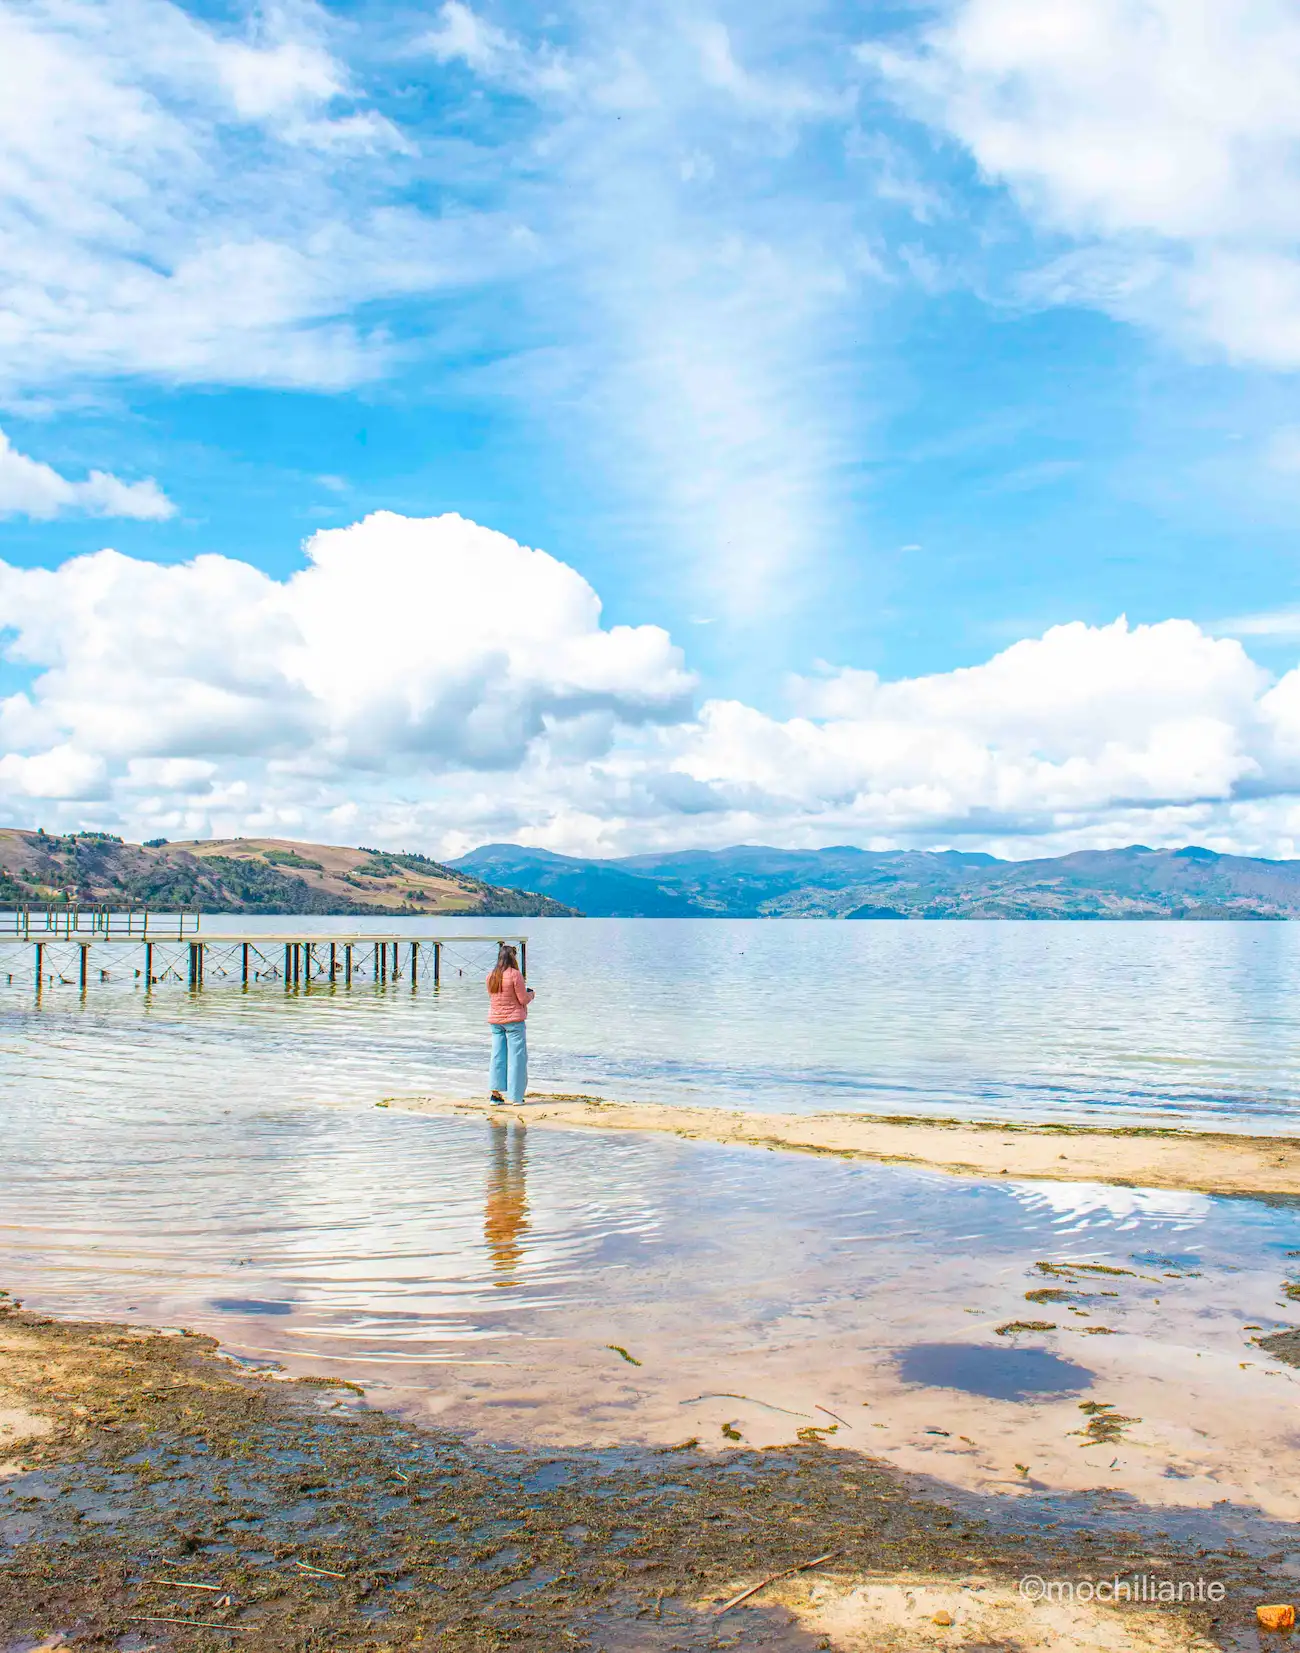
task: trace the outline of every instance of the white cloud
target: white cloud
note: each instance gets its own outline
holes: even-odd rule
[[[576,89],[577,77],[562,53],[546,46],[531,51],[521,40],[483,18],[460,0],[446,0],[439,13],[437,26],[415,42],[415,51],[426,51],[441,63],[461,62],[472,71],[496,83],[529,96],[567,93]]]
[[[83,801],[103,799],[106,795],[107,768],[102,758],[61,743],[31,757],[9,752],[0,757],[0,792],[7,792],[17,800]]]
[[[778,623],[791,607],[792,571],[801,567],[806,590],[840,519],[845,473],[860,456],[853,392],[839,366],[862,338],[861,294],[877,277],[865,270],[853,189],[817,157],[828,132],[842,142],[853,109],[857,71],[850,58],[759,8],[710,7],[688,14],[647,7],[583,14],[562,51],[533,13],[527,35],[509,32],[458,0],[449,0],[422,47],[440,63],[460,65],[482,84],[529,101],[532,118],[484,122],[476,134],[481,166],[541,242],[538,277],[522,297],[539,333],[556,344],[479,379],[481,387],[514,396],[527,416],[564,402],[568,440],[582,440],[593,468],[631,497],[651,543],[672,547],[674,579],[693,588],[700,603],[749,625]]]
[[[1007,186],[1036,225],[1080,245],[1029,285],[1037,297],[1073,298],[1164,329],[1195,348],[1210,347],[1232,359],[1284,368],[1300,365],[1300,102],[1300,12],[1285,0],[1073,0],[957,0],[915,51],[860,47],[860,58],[881,73],[914,113],[949,133],[967,148],[988,180]]]
[[[837,824],[857,821],[860,832],[950,830],[982,820],[1012,830],[1129,803],[1154,805],[1228,799],[1241,782],[1262,774],[1256,725],[1269,680],[1234,640],[1208,638],[1188,621],[1130,628],[1122,619],[1105,628],[1071,624],[1016,644],[980,667],[886,684],[871,673],[848,671],[795,686],[808,715],[781,722],[731,701],[706,705],[695,739],[683,755],[683,767],[696,779],[734,794],[762,796],[789,813],[828,811]]]
[[[1300,846],[1300,668],[1274,681],[1232,637],[1211,637],[1190,622],[1060,626],[963,670],[892,682],[848,668],[792,682],[793,714],[783,718],[734,700],[691,705],[692,679],[671,639],[658,627],[603,626],[597,593],[567,564],[455,516],[418,520],[382,513],[308,541],[307,566],[284,582],[219,555],[171,567],[103,551],[47,571],[0,567],[0,623],[11,664],[31,671],[31,685],[0,703],[0,806],[24,821],[40,799],[64,825],[106,825],[138,836],[249,832],[406,844],[447,853],[501,837],[594,853],[735,842],[977,845],[1022,854],[1136,841],[1290,853]]]
[[[307,543],[308,567],[282,583],[237,560],[208,555],[181,566],[163,566],[104,551],[48,571],[0,567],[0,629],[13,632],[8,658],[37,672],[30,689],[0,704],[0,732],[13,747],[0,777],[20,797],[35,796],[47,777],[52,798],[68,797],[95,777],[110,777],[115,793],[141,795],[209,797],[236,782],[248,789],[248,810],[358,784],[397,787],[412,776],[426,789],[448,771],[508,773],[574,741],[578,726],[588,755],[606,750],[618,726],[681,716],[693,684],[667,635],[656,627],[600,626],[600,602],[586,581],[564,563],[454,516],[416,521],[381,512],[350,528],[320,532]]]
[[[824,158],[850,126],[858,69],[820,28],[794,27],[780,9],[719,4],[689,13],[652,6],[546,15],[514,7],[519,29],[451,0],[414,43],[350,29],[308,0],[218,24],[164,0],[0,0],[0,405],[53,404],[105,378],[337,389],[376,379],[451,339],[460,362],[455,390],[502,398],[601,482],[606,508],[642,526],[646,547],[676,547],[668,578],[693,585],[699,606],[751,622],[783,621],[792,568],[808,592],[827,545],[837,544],[862,450],[857,391],[844,365],[862,343],[861,293],[881,276],[860,230],[858,188]],[[390,93],[391,120],[367,99],[363,68]],[[474,290],[479,301],[464,328],[445,300]]]
[[[12,446],[4,432],[0,430],[0,516],[21,515],[46,521],[66,512],[79,512],[95,516],[129,518],[140,520],[166,520],[175,514],[175,507],[151,478],[127,484],[112,474],[94,470],[81,482],[70,481],[50,466],[19,453]]]
[[[77,377],[144,374],[179,382],[338,386],[373,377],[388,362],[392,345],[381,330],[359,331],[353,313],[368,301],[442,289],[519,257],[508,227],[475,213],[447,223],[402,204],[400,162],[410,149],[405,136],[364,102],[327,42],[328,20],[310,1],[251,20],[240,33],[208,26],[168,0],[32,0],[31,5],[0,4],[0,396],[14,402],[30,391],[49,396]]]

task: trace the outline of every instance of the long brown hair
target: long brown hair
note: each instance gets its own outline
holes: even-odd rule
[[[496,994],[502,991],[505,970],[512,969],[518,971],[519,967],[516,950],[512,945],[500,943],[497,961],[487,980],[487,988],[490,993]]]

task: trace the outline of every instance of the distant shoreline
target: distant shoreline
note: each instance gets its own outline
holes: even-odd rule
[[[869,851],[850,846],[794,851],[756,845],[603,859],[578,857],[512,844],[487,844],[444,864],[422,852],[266,838],[126,842],[105,831],[60,834],[0,827],[0,909],[69,904],[287,916],[536,917],[763,919],[1175,922],[1273,921],[1300,918],[1300,862],[1221,854],[1198,845],[1163,850],[1141,845],[1006,862],[980,851]]]
[[[384,1105],[421,1114],[476,1116],[557,1128],[647,1132],[721,1144],[804,1153],[938,1171],[957,1176],[1099,1183],[1119,1187],[1270,1198],[1300,1197],[1300,1138],[1245,1135],[1171,1128],[984,1121],[822,1112],[810,1115],[754,1113],[653,1103],[615,1102],[598,1097],[533,1093],[523,1105],[494,1106],[480,1101],[394,1096]]]

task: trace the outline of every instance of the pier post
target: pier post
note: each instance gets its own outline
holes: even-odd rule
[[[314,964],[314,944],[307,941],[304,945],[306,985],[310,986]]]
[[[37,997],[41,993],[43,974],[43,957],[44,943],[39,941],[35,943],[35,986]]]
[[[189,986],[193,988],[197,987],[199,980],[199,949],[196,943],[191,942],[189,948]]]
[[[145,942],[145,979],[146,991],[150,990],[153,980],[153,967],[152,963],[153,943]]]
[[[399,943],[395,941],[392,944],[392,974],[394,981],[400,979],[399,956]]]
[[[336,952],[336,944],[331,941],[330,948],[329,971],[329,980],[332,985],[336,980],[337,969]]]
[[[302,943],[293,943],[293,972],[294,986],[298,987],[301,983],[302,961]]]
[[[376,953],[379,957],[379,979],[381,983],[386,983],[387,977],[388,950],[387,943],[376,944]]]
[[[292,977],[291,945],[286,943],[284,947],[284,954],[283,973],[286,990],[290,988]]]
[[[79,982],[81,993],[85,992],[87,984],[88,955],[89,949],[88,945],[83,943],[80,947],[80,959]]]
[[[414,991],[418,982],[418,968],[419,946],[418,941],[413,941],[410,945],[410,969],[412,990]]]
[[[526,940],[521,940],[520,945],[520,972],[526,982],[527,970],[527,945]]]
[[[204,981],[205,961],[205,944],[200,941],[197,945],[198,981],[198,985],[201,987]]]
[[[350,987],[352,975],[352,944],[345,944],[345,985]]]
[[[249,962],[249,943],[242,943],[242,984],[245,988],[248,984]]]
[[[440,984],[440,976],[441,944],[435,941],[434,946],[434,964],[433,983],[436,989]]]

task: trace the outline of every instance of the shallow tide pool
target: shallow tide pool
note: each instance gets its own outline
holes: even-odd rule
[[[1118,1489],[1155,1503],[1243,1503],[1289,1520],[1300,1514],[1288,1469],[1300,1376],[1260,1353],[1251,1337],[1290,1320],[1282,1291],[1300,1235],[1291,1207],[1076,1184],[992,1182],[707,1144],[407,1114],[396,1108],[299,1104],[236,1094],[219,1086],[161,1109],[152,1097],[86,1098],[73,1110],[7,1098],[0,1279],[30,1305],[66,1315],[118,1317],[212,1332],[240,1359],[361,1382],[372,1401],[499,1439],[549,1444],[766,1444],[799,1436],[870,1450],[946,1483],[987,1491]],[[1106,1410],[1125,1421],[1113,1432],[1090,1425]]]

